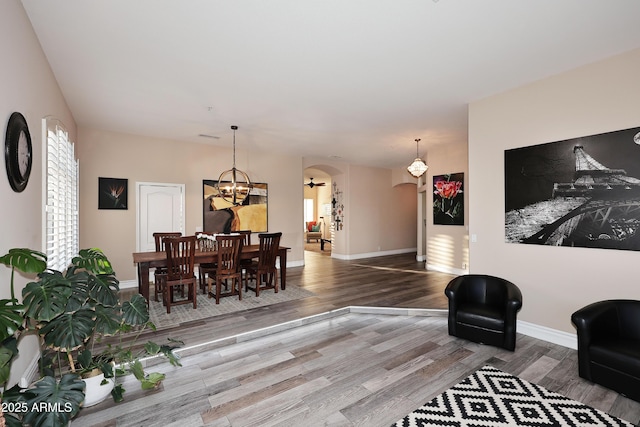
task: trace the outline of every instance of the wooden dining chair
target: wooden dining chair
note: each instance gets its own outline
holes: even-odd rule
[[[245,278],[245,291],[251,289],[255,291],[258,298],[261,290],[270,289],[274,289],[276,294],[278,291],[276,260],[278,252],[280,239],[282,235],[281,231],[276,233],[263,233],[258,235],[260,242],[258,261],[253,261],[251,265],[247,267]],[[255,287],[249,286],[249,280],[255,280]]]
[[[215,297],[217,305],[222,297],[237,295],[242,301],[242,271],[240,267],[240,255],[243,246],[244,236],[240,235],[216,235],[217,247],[217,266],[214,277],[215,293],[212,292],[212,282],[208,283],[208,292],[209,298]],[[222,290],[223,282],[226,286],[230,282],[231,290],[227,289],[223,294]]]
[[[251,245],[251,237],[252,231],[250,230],[240,230],[236,232],[240,234],[244,237],[243,242],[243,246],[247,246]],[[244,270],[246,270],[247,267],[251,265],[252,261],[251,259],[241,259],[240,262],[240,268]]]
[[[203,294],[206,294],[208,289],[208,278],[212,279],[215,274],[215,270],[217,267],[217,262],[198,263],[198,273],[199,285]],[[201,238],[197,240],[197,249],[201,251],[215,251],[217,248],[217,243],[214,239]],[[197,234],[199,235],[213,237],[215,233],[202,232]]]
[[[179,232],[154,232],[153,235],[155,243],[155,252],[164,252],[165,248],[164,239],[166,238],[181,237],[183,233]],[[162,284],[166,279],[166,275],[167,271],[166,267],[159,267],[155,269],[154,274],[155,301],[158,301],[158,295],[163,293]]]
[[[251,245],[251,237],[252,231],[250,230],[240,230],[236,232],[240,234],[244,237],[243,241],[243,245],[245,246],[247,246]]]
[[[197,281],[194,270],[194,261],[196,246],[196,235],[183,237],[167,238],[165,241],[165,247],[167,258],[167,269],[166,280],[163,284],[163,300],[166,307],[167,313],[170,313],[172,304],[174,305],[192,303],[195,310],[197,307]],[[187,298],[180,300],[174,300],[174,290],[177,286],[181,288],[187,287]]]

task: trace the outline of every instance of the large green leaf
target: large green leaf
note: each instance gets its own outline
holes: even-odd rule
[[[65,274],[70,290],[70,294],[67,302],[66,311],[76,311],[85,306],[90,302],[89,287],[88,283],[91,277],[90,273],[84,270],[79,270],[74,266],[70,266],[65,273]]]
[[[24,248],[15,248],[9,250],[9,252],[0,258],[1,263],[11,268],[11,299],[6,299],[0,300],[0,341],[2,341],[15,333],[24,324],[24,315],[23,306],[19,304],[15,296],[14,285],[14,269],[27,273],[42,273],[46,268],[46,255],[40,252]]]
[[[114,273],[110,262],[104,253],[99,248],[92,248],[80,250],[78,256],[73,258],[72,264],[91,272],[96,275],[101,274],[112,274]]]
[[[28,407],[33,409],[26,413],[24,417],[25,424],[36,426],[66,426],[73,417],[77,414],[84,399],[84,393],[85,383],[81,380],[77,374],[66,374],[57,382],[55,378],[48,376],[41,379],[29,390],[32,395],[27,399]]]
[[[104,335],[111,335],[115,334],[118,330],[120,326],[121,319],[119,313],[115,308],[111,307],[96,306],[95,311],[95,329],[96,333]]]
[[[118,297],[119,287],[119,282],[114,273],[102,274],[95,276],[90,276],[87,282],[90,297],[99,304],[110,307],[118,305],[119,301]]]
[[[92,367],[93,363],[93,359],[91,351],[88,349],[83,349],[85,350],[79,352],[76,359],[79,365],[84,369],[88,369]]]
[[[18,353],[17,343],[17,339],[14,337],[10,337],[2,342],[0,346],[0,385],[4,384],[8,381],[10,374],[11,363],[14,358]]]
[[[29,282],[22,292],[24,305],[27,307],[26,315],[31,318],[37,321],[49,321],[65,311],[72,289],[69,285],[68,279],[59,272],[51,269],[39,274],[40,281],[34,282]]]
[[[144,297],[139,294],[135,294],[129,301],[125,301],[122,306],[123,323],[133,326],[139,326],[147,324],[149,321],[149,315],[147,303]]]
[[[46,268],[47,257],[44,253],[26,248],[14,248],[9,250],[9,252],[0,258],[0,263],[10,267],[14,267],[20,271],[27,273],[35,273],[35,274],[43,272]]]
[[[28,390],[24,390],[17,384],[2,393],[2,403],[3,409],[14,409],[14,413],[4,412],[3,414],[7,427],[23,427],[22,418],[28,408],[27,400],[35,395]]]
[[[45,344],[55,350],[59,349],[68,352],[80,347],[92,334],[95,320],[95,314],[93,310],[87,309],[82,309],[75,312],[68,312],[61,315],[44,324],[38,332],[43,336]]]
[[[0,342],[13,335],[17,330],[23,326],[24,318],[24,306],[18,303],[18,301],[14,299],[0,299]]]

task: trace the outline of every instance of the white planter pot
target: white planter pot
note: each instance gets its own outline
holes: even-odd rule
[[[102,383],[105,378],[103,372],[97,375],[89,378],[82,378],[86,385],[85,390],[85,399],[82,406],[86,408],[97,404],[103,401],[109,396],[115,385],[114,377],[107,379],[107,383],[103,384]]]

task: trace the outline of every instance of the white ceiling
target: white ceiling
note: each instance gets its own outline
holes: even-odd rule
[[[182,141],[231,146],[231,125],[239,126],[236,136],[238,149],[281,150],[305,156],[337,156],[348,162],[381,167],[407,166],[416,155],[414,138],[421,138],[420,154],[434,145],[467,140],[467,103],[567,70],[640,47],[640,1],[633,0],[215,0],[21,0],[78,126]],[[205,138],[199,134],[215,135],[221,139]]]

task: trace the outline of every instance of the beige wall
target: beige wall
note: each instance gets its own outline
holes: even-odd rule
[[[136,182],[176,183],[185,185],[185,234],[193,234],[202,223],[202,179],[217,179],[221,172],[230,168],[232,164],[232,149],[204,144],[194,144],[86,129],[79,129],[79,138],[82,142],[78,153],[80,161],[80,212],[81,247],[97,246],[105,251],[113,263],[120,280],[134,280],[136,276],[131,254],[136,251]],[[303,215],[302,159],[294,157],[253,152],[237,149],[236,162],[238,168],[248,173],[252,181],[268,183],[268,226],[270,232],[283,231],[282,244],[292,248],[287,261],[293,265],[302,263],[303,255],[302,219]],[[129,182],[129,210],[98,210],[97,191],[99,177],[127,178]]]
[[[469,259],[468,231],[469,217],[469,197],[468,148],[466,142],[436,146],[428,151],[428,163],[429,167],[425,183],[426,203],[425,219],[427,223],[426,236],[426,261],[427,269],[441,271],[456,274],[463,274],[468,269]],[[433,199],[434,195],[433,176],[464,172],[464,180],[463,191],[465,207],[465,213],[464,226],[442,225],[435,225],[433,221]]]
[[[417,207],[416,188],[415,184],[405,184],[393,186],[391,169],[374,168],[355,165],[349,165],[348,170],[348,179],[345,183],[345,228],[347,236],[347,245],[346,252],[349,258],[355,258],[379,252],[386,253],[397,251],[414,251],[416,247],[416,212]]]
[[[0,70],[0,116],[3,142],[9,116],[15,111],[22,113],[26,118],[32,141],[33,153],[33,164],[29,182],[24,191],[16,194],[11,188],[7,179],[4,164],[4,155],[1,161],[3,165],[0,174],[0,198],[2,202],[0,228],[0,255],[4,255],[12,247],[27,247],[43,251],[43,220],[44,216],[43,201],[42,167],[43,159],[42,128],[42,118],[48,115],[52,115],[62,120],[67,127],[71,136],[75,138],[75,124],[20,2],[16,0],[0,1],[0,53],[4,63]],[[14,362],[10,384],[17,382],[24,370],[38,354],[37,341],[30,336],[19,345],[20,357]],[[0,270],[0,298],[10,298],[10,270],[2,266]],[[22,287],[34,277],[26,278],[17,273],[15,279],[17,296],[20,298]]]
[[[571,313],[582,306],[598,300],[614,298],[640,298],[637,276],[638,252],[630,251],[509,244],[504,242],[504,150],[636,127],[640,126],[640,49],[574,70],[471,104],[469,111],[469,198],[470,236],[477,235],[477,243],[470,243],[470,264],[472,272],[499,275],[516,283],[523,292],[524,304],[519,318],[528,322],[571,333],[575,331],[570,322]]]

